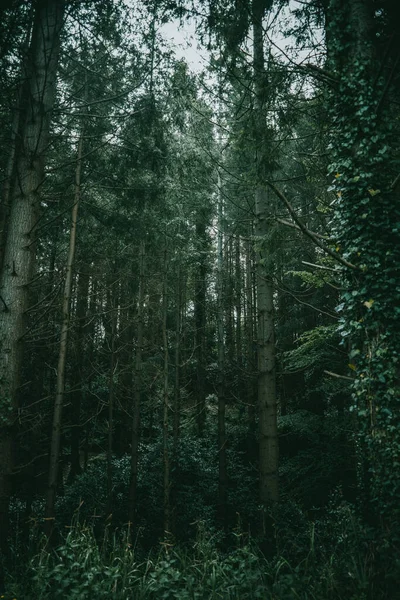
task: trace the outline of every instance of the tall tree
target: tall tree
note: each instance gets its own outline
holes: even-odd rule
[[[206,395],[205,386],[206,370],[205,366],[206,332],[206,285],[207,263],[207,233],[206,229],[207,223],[207,217],[204,207],[198,207],[197,211],[195,229],[196,227],[196,239],[198,247],[196,271],[195,276],[194,310],[195,330],[196,370],[195,402],[197,418],[197,426],[199,435],[203,435],[206,419],[206,405],[205,401]]]
[[[164,261],[163,266],[162,320],[163,360],[163,461],[164,471],[163,494],[164,522],[163,522],[164,536],[170,535],[171,525],[171,459],[170,455],[169,432],[170,427],[169,420],[169,414],[170,410],[169,401],[169,362],[168,339],[167,321],[168,311],[168,255],[167,238],[165,235]]]
[[[225,356],[224,315],[224,296],[223,243],[223,206],[222,183],[220,171],[218,169],[217,180],[218,210],[218,220],[217,225],[218,229],[217,238],[217,326],[218,382],[217,392],[218,396],[218,511],[220,520],[226,527],[227,517],[227,474],[226,441],[226,423]]]
[[[400,320],[400,291],[397,274],[400,257],[400,208],[398,165],[398,132],[393,121],[393,111],[399,96],[398,76],[399,68],[398,41],[400,37],[398,3],[354,0],[347,2],[333,0],[326,5],[326,14],[329,69],[340,72],[340,79],[330,96],[330,109],[334,126],[331,138],[332,160],[329,170],[335,195],[335,235],[338,251],[348,260],[343,269],[346,290],[342,293],[340,330],[350,349],[350,363],[355,375],[353,391],[354,407],[358,416],[359,432],[358,436],[359,460],[365,515],[374,524],[381,522],[393,540],[398,536],[398,499],[400,492],[400,471],[398,455],[400,441],[398,400],[400,392],[399,366]]]
[[[84,129],[83,124],[78,142],[75,181],[75,191],[71,217],[70,235],[69,246],[66,268],[64,290],[62,302],[62,318],[59,353],[57,369],[56,395],[54,407],[50,454],[49,477],[45,514],[46,520],[46,534],[50,538],[53,530],[55,519],[55,506],[59,469],[59,459],[61,440],[62,417],[64,400],[65,377],[70,321],[73,280],[73,272],[75,255],[78,215],[81,193],[82,157],[83,151]]]
[[[270,135],[266,118],[267,79],[264,62],[264,49],[263,18],[267,7],[271,3],[264,0],[253,0],[252,10],[253,24],[253,55],[255,106],[254,113],[257,169],[256,176],[255,205],[256,218],[255,231],[257,243],[257,323],[258,389],[259,434],[260,503],[265,508],[279,500],[278,474],[278,446],[275,347],[273,268],[270,254],[272,249],[268,241],[271,212],[271,200],[266,189],[266,181],[269,175],[268,170],[271,160],[267,153]]]
[[[128,514],[132,529],[132,535],[137,529],[137,491],[138,469],[138,456],[140,433],[139,429],[140,421],[140,408],[142,396],[143,380],[143,354],[144,332],[144,308],[145,282],[144,278],[145,272],[145,243],[142,239],[140,243],[139,256],[139,286],[137,316],[136,351],[135,357],[134,370],[132,421],[131,460],[130,486],[129,493],[129,510]]]
[[[34,273],[36,248],[36,230],[40,210],[40,191],[44,178],[45,157],[48,146],[51,115],[55,98],[56,79],[60,42],[60,35],[63,24],[64,1],[42,0],[36,4],[32,36],[27,63],[27,76],[29,83],[27,94],[27,108],[21,134],[21,145],[15,160],[15,180],[7,226],[7,237],[4,247],[4,259],[0,282],[2,309],[0,313],[0,390],[2,421],[0,439],[0,537],[3,549],[7,543],[7,516],[10,491],[10,477],[13,463],[12,454],[12,444],[16,419],[23,357],[26,311],[29,305],[30,284]]]
[[[84,382],[87,370],[86,341],[86,322],[88,306],[89,284],[89,270],[87,264],[82,263],[80,269],[76,294],[76,308],[75,313],[76,323],[75,340],[73,356],[73,372],[71,378],[72,395],[71,406],[71,431],[70,435],[71,451],[71,467],[68,479],[72,480],[82,472],[80,456],[81,434],[81,412],[84,396]]]

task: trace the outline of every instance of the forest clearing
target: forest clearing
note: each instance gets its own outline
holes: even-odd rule
[[[252,600],[394,600],[400,597],[400,8],[399,0],[3,0],[0,4],[0,182],[0,597],[6,600]]]

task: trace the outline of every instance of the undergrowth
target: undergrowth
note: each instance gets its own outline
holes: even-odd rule
[[[238,531],[232,534],[230,551],[223,550],[220,535],[211,531],[204,522],[198,523],[196,540],[186,545],[175,545],[172,540],[163,542],[144,559],[140,557],[140,550],[131,545],[129,531],[106,532],[99,542],[91,527],[78,524],[71,527],[61,545],[55,551],[47,552],[43,539],[22,570],[21,565],[9,573],[6,600],[111,600],[152,599],[163,600],[249,600],[253,599],[274,600],[379,600],[396,597],[394,591],[390,593],[376,570],[365,533],[360,529],[354,516],[344,508],[336,523],[308,522],[307,548],[303,540],[303,555],[298,549],[295,561],[289,559],[293,549],[287,552],[288,540],[283,544],[278,540],[278,555],[268,561],[249,538]],[[284,538],[277,527],[277,536]]]

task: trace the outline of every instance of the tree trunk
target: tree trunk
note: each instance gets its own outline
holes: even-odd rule
[[[21,67],[21,75],[22,81],[19,86],[17,96],[16,109],[14,113],[10,144],[10,151],[8,159],[2,197],[0,204],[0,274],[2,270],[7,231],[8,220],[10,212],[12,196],[12,191],[15,185],[16,165],[18,157],[22,150],[22,142],[24,135],[23,127],[25,126],[28,107],[30,87],[29,73],[26,72],[29,65],[29,47],[31,40],[32,20],[26,35],[22,52],[23,56]],[[33,11],[31,9],[31,16]]]
[[[174,456],[176,453],[178,444],[180,428],[181,394],[180,396],[180,361],[181,339],[182,317],[182,287],[181,264],[181,256],[178,257],[177,278],[176,307],[175,349],[175,373],[174,390],[174,411],[173,430],[174,452]]]
[[[196,223],[196,236],[199,249],[199,255],[195,279],[195,291],[194,308],[195,330],[196,366],[196,385],[195,396],[198,434],[203,436],[206,419],[205,390],[205,378],[206,374],[205,365],[205,338],[206,316],[206,233],[205,216],[201,210]]]
[[[171,525],[171,532],[176,535],[176,516],[177,498],[179,482],[178,450],[181,422],[181,348],[182,326],[182,309],[183,305],[182,298],[182,280],[181,249],[177,248],[177,257],[176,294],[175,319],[175,342],[174,365],[174,386],[173,409],[173,427],[172,470],[174,475],[171,479]]]
[[[246,247],[246,344],[247,348],[246,353],[247,357],[246,361],[247,379],[247,396],[246,394],[248,413],[248,452],[250,460],[255,459],[256,451],[255,445],[256,439],[256,400],[254,374],[255,373],[254,324],[253,282],[252,243],[248,241]],[[252,234],[252,227],[249,232],[249,238]]]
[[[46,536],[50,539],[55,523],[55,505],[59,472],[59,461],[61,441],[61,434],[65,381],[65,372],[67,353],[70,317],[74,261],[76,242],[77,219],[81,194],[81,180],[83,137],[82,130],[78,144],[75,180],[75,191],[74,204],[72,210],[69,249],[67,261],[62,310],[62,320],[58,363],[57,370],[56,395],[54,407],[51,440],[48,486],[46,497],[45,522]]]
[[[223,244],[223,203],[220,172],[218,170],[218,213],[217,268],[217,333],[218,355],[218,515],[219,519],[226,528],[227,520],[227,473],[226,450],[225,396],[225,375],[224,320],[224,277]]]
[[[55,97],[56,75],[60,43],[60,33],[63,22],[64,2],[48,0],[37,3],[27,68],[29,77],[28,106],[24,123],[21,129],[22,135],[21,147],[15,159],[16,183],[14,187],[8,220],[3,265],[0,282],[0,403],[2,415],[0,438],[0,538],[3,549],[7,546],[8,505],[10,492],[10,475],[13,467],[12,454],[13,427],[15,423],[23,357],[23,338],[26,328],[25,317],[29,302],[29,285],[34,273],[36,248],[35,229],[39,216],[40,200],[39,191],[44,179],[44,163],[48,142],[51,114]]]
[[[129,499],[129,521],[131,525],[132,536],[136,530],[137,498],[138,456],[139,440],[140,432],[139,428],[140,422],[140,409],[142,389],[142,360],[143,346],[144,324],[144,293],[145,289],[144,280],[145,242],[141,240],[139,254],[139,288],[138,299],[137,322],[137,340],[135,362],[133,400],[132,431],[131,448],[131,469]]]
[[[110,364],[108,402],[108,424],[107,447],[107,499],[105,512],[107,519],[111,519],[113,499],[113,480],[112,482],[113,469],[112,465],[113,451],[114,418],[115,392],[115,376],[116,360],[115,345],[116,339],[117,317],[116,311],[119,303],[116,300],[116,295],[113,289],[116,284],[114,283],[108,291],[109,295],[107,305],[111,308],[106,312],[111,312],[111,326],[109,334]]]
[[[187,327],[188,320],[187,317],[187,305],[188,283],[188,273],[185,266],[181,271],[181,324],[180,347],[180,374],[179,372],[181,389],[185,389],[187,382],[187,356],[188,352],[187,345],[188,336]]]
[[[256,106],[255,110],[257,166],[257,181],[255,195],[255,205],[256,219],[255,232],[257,239],[257,307],[258,333],[257,337],[258,355],[258,386],[260,501],[264,510],[279,500],[278,477],[278,446],[275,356],[275,343],[272,268],[267,239],[268,233],[268,217],[270,213],[270,205],[264,181],[267,167],[266,149],[268,140],[268,135],[265,111],[265,77],[262,17],[264,13],[264,2],[253,0],[253,22],[255,97]]]
[[[235,251],[235,278],[236,322],[236,362],[239,372],[239,378],[242,379],[243,360],[242,349],[242,280],[241,257],[241,250],[240,237],[239,234],[236,238]]]
[[[400,494],[400,465],[398,460],[400,443],[400,422],[398,406],[400,393],[400,380],[398,350],[400,343],[400,324],[398,276],[400,256],[398,148],[394,142],[393,117],[394,100],[398,94],[398,67],[400,58],[396,42],[400,34],[399,19],[387,18],[398,3],[380,3],[380,8],[371,0],[332,0],[328,3],[330,56],[332,64],[341,66],[340,86],[329,102],[333,126],[331,132],[332,164],[330,178],[336,193],[334,226],[333,230],[338,247],[350,264],[343,269],[341,314],[343,336],[351,342],[350,357],[354,378],[353,393],[354,411],[358,421],[357,443],[360,498],[365,519],[372,527],[380,527],[387,543],[387,557],[399,538],[398,501]],[[381,8],[385,18],[380,36],[376,35],[377,15]],[[379,55],[385,47],[383,60]]]
[[[164,357],[164,366],[163,405],[163,447],[164,469],[164,535],[167,537],[170,533],[171,517],[170,494],[170,463],[169,440],[169,363],[168,342],[167,319],[168,302],[167,293],[167,276],[168,272],[167,253],[167,247],[165,247],[164,256],[163,296],[163,315],[162,326]]]
[[[87,381],[87,401],[90,406],[96,400],[92,392],[92,384],[95,372],[93,368],[96,340],[95,341],[96,331],[96,316],[100,312],[98,306],[98,279],[93,272],[91,275],[89,267],[89,286],[88,301],[89,299],[88,316],[84,328],[84,335],[86,342],[86,362],[88,370]],[[83,464],[83,469],[85,472],[88,466],[91,432],[91,424],[90,421],[86,423],[85,434]]]
[[[231,233],[228,237],[228,242],[224,244],[226,246],[224,255],[225,265],[225,288],[224,292],[225,300],[225,323],[226,339],[227,363],[230,373],[233,373],[235,356],[235,343],[234,320],[234,292],[233,269],[233,241]]]
[[[77,295],[76,318],[77,322],[74,360],[75,366],[72,378],[71,420],[71,467],[69,477],[72,481],[82,470],[80,460],[80,444],[81,434],[80,417],[82,400],[83,394],[82,390],[83,386],[84,370],[86,366],[85,339],[85,324],[88,302],[89,280],[89,272],[86,265],[83,265],[80,271],[77,289]]]

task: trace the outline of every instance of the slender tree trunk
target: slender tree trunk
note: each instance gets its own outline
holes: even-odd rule
[[[187,379],[187,340],[188,336],[187,329],[187,310],[188,276],[186,269],[185,268],[181,270],[181,324],[180,347],[180,373],[179,371],[181,389],[184,389]]]
[[[253,0],[254,81],[256,106],[255,110],[257,165],[257,182],[255,196],[256,225],[255,230],[258,248],[257,274],[258,356],[258,385],[260,500],[264,510],[279,499],[278,476],[278,448],[275,349],[274,312],[273,297],[274,291],[271,273],[272,268],[267,239],[268,233],[268,216],[271,212],[269,200],[264,181],[267,167],[266,149],[268,140],[265,110],[265,77],[262,17],[264,13],[265,3],[259,0]],[[267,268],[265,262],[270,263]]]
[[[51,440],[48,486],[46,497],[45,522],[46,535],[50,539],[55,523],[55,505],[59,472],[59,464],[61,440],[61,432],[65,382],[65,372],[68,342],[73,276],[73,271],[76,241],[77,220],[81,194],[81,180],[83,137],[82,130],[78,144],[75,180],[75,191],[74,204],[72,210],[69,249],[67,261],[62,310],[62,320],[58,363],[57,370],[56,395],[54,407]]]
[[[164,535],[166,536],[170,535],[171,519],[170,490],[171,486],[170,477],[170,463],[169,440],[169,365],[167,318],[168,303],[167,290],[168,273],[167,252],[167,246],[165,246],[164,255],[163,297],[163,312],[162,327],[164,355],[164,371],[163,400],[163,446],[164,468]],[[168,242],[165,239],[165,244]]]
[[[89,272],[85,264],[81,269],[78,282],[77,293],[76,320],[77,320],[75,350],[75,366],[72,378],[72,387],[73,389],[71,403],[71,467],[69,477],[72,480],[81,473],[80,452],[81,429],[80,420],[81,407],[83,394],[82,390],[83,386],[84,371],[86,366],[85,353],[85,324],[88,302],[89,280]]]
[[[87,380],[87,401],[90,406],[95,399],[92,394],[92,385],[94,374],[94,366],[93,368],[96,330],[96,315],[99,313],[97,296],[98,284],[98,280],[94,274],[90,274],[89,268],[89,286],[88,301],[89,299],[88,316],[84,328],[84,335],[86,342],[86,363],[88,371]],[[83,470],[86,471],[88,465],[90,445],[90,437],[91,425],[90,421],[86,424],[85,433],[83,465]]]
[[[144,325],[144,293],[145,289],[144,280],[145,242],[141,240],[139,254],[139,288],[138,299],[137,322],[137,341],[135,361],[133,397],[132,433],[131,446],[131,470],[129,500],[129,519],[132,535],[136,530],[137,498],[138,458],[139,439],[140,433],[139,427],[140,423],[140,409],[142,389],[142,359],[143,347]]]
[[[180,384],[181,335],[182,323],[182,286],[181,263],[181,259],[180,255],[178,259],[177,276],[176,322],[175,335],[175,364],[174,399],[174,411],[173,430],[174,454],[176,454],[178,444],[180,428],[181,395]]]
[[[15,159],[15,184],[8,218],[6,242],[4,246],[4,259],[0,282],[0,404],[3,418],[0,433],[0,543],[3,549],[7,548],[8,505],[10,492],[10,477],[13,466],[12,453],[12,443],[16,416],[23,358],[23,338],[26,328],[25,317],[29,302],[29,285],[34,272],[36,250],[35,231],[40,206],[39,191],[44,179],[44,162],[48,141],[51,113],[54,104],[57,66],[63,17],[63,2],[47,0],[37,4],[27,67],[29,78],[28,105],[23,126],[21,147]]]
[[[170,496],[171,510],[171,521],[170,525],[172,534],[176,534],[176,518],[177,496],[179,483],[178,462],[178,450],[180,431],[181,407],[181,347],[182,325],[182,278],[181,251],[178,247],[177,266],[176,287],[175,326],[174,379],[173,416],[173,436],[172,459],[172,470],[174,474],[171,478],[171,492]]]
[[[119,363],[120,365],[116,395],[118,397],[119,411],[122,417],[117,419],[115,424],[114,447],[116,456],[122,456],[129,452],[131,437],[131,429],[127,428],[123,414],[131,411],[133,406],[133,390],[134,386],[133,382],[134,368],[133,348],[134,330],[134,322],[136,315],[136,309],[132,305],[132,298],[137,297],[137,292],[134,288],[134,285],[123,285],[121,291],[121,306],[127,303],[130,305],[121,309],[120,324],[120,356]],[[132,269],[131,277],[135,276],[134,269]]]
[[[108,424],[107,447],[107,492],[106,517],[110,518],[112,513],[113,497],[113,484],[112,480],[113,472],[112,462],[113,454],[114,415],[115,395],[115,379],[116,357],[115,346],[116,338],[117,316],[116,312],[118,304],[115,293],[112,289],[108,291],[109,299],[108,306],[110,306],[111,318],[111,329],[109,337],[110,361],[109,383],[108,404]]]
[[[242,350],[242,280],[240,236],[237,235],[235,247],[235,280],[236,314],[236,363],[238,367],[240,380],[242,378],[243,359]]]
[[[197,422],[197,427],[199,435],[203,435],[206,418],[205,391],[205,378],[206,374],[205,365],[205,338],[206,316],[206,233],[205,216],[201,211],[197,218],[196,229],[197,242],[199,246],[199,258],[196,272],[195,287],[195,300],[194,304],[195,332],[196,362],[196,388],[195,395]]]
[[[225,528],[227,523],[227,472],[226,449],[225,395],[225,375],[224,320],[224,272],[223,249],[223,200],[221,190],[221,178],[219,170],[218,173],[218,222],[217,279],[217,332],[218,354],[218,516]]]
[[[253,267],[251,242],[248,240],[246,248],[246,324],[247,346],[247,392],[248,422],[248,450],[250,459],[255,458],[255,451],[256,413],[256,401],[254,375],[255,371],[254,330],[254,314],[253,291]],[[252,234],[252,230],[249,231],[249,238]]]
[[[53,291],[54,297],[58,296],[59,292],[56,279],[55,277],[57,257],[59,253],[59,240],[61,231],[61,227],[58,223],[52,236],[52,246],[50,254],[49,269],[49,276],[47,286],[49,295]],[[52,368],[47,368],[44,374],[48,394],[55,397],[56,370]],[[49,336],[56,340],[56,333],[57,321],[59,317],[58,312],[58,306],[54,306],[53,310],[49,314]],[[42,360],[42,365],[49,360],[48,348],[43,347],[39,355]],[[51,361],[49,364],[55,364],[57,357],[57,348],[54,348],[51,353],[50,357]],[[46,361],[43,357],[46,356]]]
[[[233,374],[235,355],[235,344],[234,321],[234,317],[233,313],[234,309],[234,293],[233,270],[233,241],[231,233],[228,237],[228,241],[225,245],[225,251],[224,255],[226,280],[224,293],[225,299],[225,311],[226,315],[225,320],[226,339],[227,359],[228,369]]]

